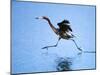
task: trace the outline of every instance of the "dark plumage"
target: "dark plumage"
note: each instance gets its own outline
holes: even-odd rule
[[[67,32],[70,31],[72,32],[72,30],[70,26],[71,25],[67,25],[71,23],[67,20],[63,20],[63,21],[57,24],[59,26],[60,30],[65,32],[66,30]]]

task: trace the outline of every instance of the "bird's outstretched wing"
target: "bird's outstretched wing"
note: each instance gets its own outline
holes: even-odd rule
[[[71,25],[67,25],[71,23],[67,20],[63,20],[62,22],[58,23],[58,25],[61,31],[68,31],[66,32],[71,31],[72,33],[72,30],[70,26]]]

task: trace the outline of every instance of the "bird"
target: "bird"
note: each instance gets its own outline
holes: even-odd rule
[[[37,19],[41,19],[46,20],[51,28],[54,32],[55,34],[59,36],[58,40],[56,44],[51,46],[46,46],[41,49],[47,49],[51,47],[57,47],[58,43],[61,39],[70,40],[72,40],[74,43],[76,47],[79,51],[82,51],[82,49],[78,46],[76,42],[73,38],[75,37],[72,33],[73,31],[70,25],[70,22],[68,20],[64,20],[59,23],[57,23],[57,24],[59,28],[54,27],[54,26],[51,22],[49,18],[46,16],[42,16],[34,18]]]

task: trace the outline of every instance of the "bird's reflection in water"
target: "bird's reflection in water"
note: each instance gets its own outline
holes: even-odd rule
[[[97,53],[94,51],[85,51],[76,53],[74,56],[69,56],[65,55],[67,56],[62,56],[56,53],[52,53],[51,51],[46,50],[46,52],[44,51],[45,52],[41,54],[45,57],[47,57],[48,60],[51,60],[55,62],[52,64],[52,68],[53,66],[55,71],[56,68],[56,71],[70,71],[77,70],[77,65],[80,63],[75,63],[78,62],[81,60],[82,60],[86,61],[83,59],[83,55],[85,58],[84,54],[86,54]],[[81,65],[83,63],[80,62]]]
[[[72,69],[71,68],[72,62],[72,58],[67,57],[67,58],[60,57],[56,59],[56,65],[57,63],[56,67],[57,71],[71,71]]]

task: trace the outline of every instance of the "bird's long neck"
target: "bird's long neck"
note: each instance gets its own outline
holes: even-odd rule
[[[54,32],[57,33],[57,29],[54,27],[49,18],[45,17],[42,18],[45,19],[47,21]]]

